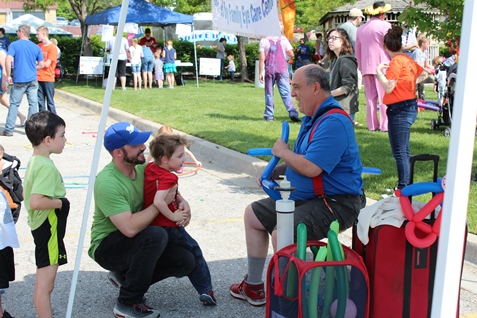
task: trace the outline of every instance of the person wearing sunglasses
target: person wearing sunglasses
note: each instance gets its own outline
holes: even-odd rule
[[[331,61],[329,70],[331,94],[335,99],[351,117],[355,125],[357,124],[354,120],[355,114],[358,110],[359,101],[358,100],[358,80],[357,61],[353,54],[353,49],[351,41],[346,31],[343,29],[337,28],[339,29],[332,29],[328,32],[326,40],[328,44],[326,52],[330,61]]]

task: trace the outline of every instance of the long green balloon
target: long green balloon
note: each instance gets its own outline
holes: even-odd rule
[[[298,283],[298,274],[296,266],[292,263],[291,263],[288,270],[286,294],[288,298],[293,298],[297,297]],[[306,260],[306,245],[307,239],[306,224],[300,223],[297,228],[297,250],[296,254],[299,259]]]
[[[309,298],[309,303],[308,307],[309,313],[309,318],[318,318],[318,296],[319,286],[322,268],[318,266],[313,269],[310,283]],[[321,246],[318,251],[316,256],[315,261],[319,262],[323,262],[326,258],[327,250],[326,246]]]
[[[330,228],[332,230],[338,235],[339,233],[339,222],[336,220],[331,223]],[[342,245],[338,240],[337,243],[339,245],[341,257],[341,260],[345,260],[344,250],[343,249]],[[349,296],[349,284],[346,284],[346,295]],[[346,271],[345,271],[346,281],[350,281],[349,280],[348,272]]]
[[[345,313],[346,309],[347,299],[347,289],[346,273],[345,275],[346,268],[343,266],[339,266],[336,270],[337,282],[338,286],[337,287],[338,300],[337,305],[337,310],[335,318],[344,318]],[[330,230],[328,234],[328,241],[332,244],[330,244],[333,257],[336,261],[341,261],[343,260],[341,252],[340,244],[338,240],[337,235],[333,230]]]
[[[307,229],[305,223],[299,223],[297,229],[297,257],[301,260],[306,261],[307,236]],[[306,277],[304,275],[302,285],[302,310],[303,318],[308,318],[308,303],[305,298],[306,292]]]
[[[329,317],[330,308],[333,301],[334,285],[334,266],[327,266],[326,269],[325,292],[324,290],[324,302],[322,314],[323,318]],[[328,240],[327,247],[327,254],[326,261],[333,261],[333,256],[331,250],[331,245],[330,240]]]

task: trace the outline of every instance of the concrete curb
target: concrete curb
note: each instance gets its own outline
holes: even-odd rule
[[[208,162],[212,163],[231,171],[248,175],[254,179],[265,166],[267,162],[232,150],[227,148],[184,133],[190,141],[190,148],[193,153],[202,157],[207,158]],[[120,110],[109,107],[108,117],[117,121],[127,121],[132,123],[141,130],[156,132],[162,125],[134,115]],[[55,94],[59,97],[100,114],[102,109],[102,104],[81,97],[61,90],[56,88]],[[477,235],[469,233],[468,235],[465,253],[465,260],[477,266]],[[349,234],[351,239],[351,230]]]

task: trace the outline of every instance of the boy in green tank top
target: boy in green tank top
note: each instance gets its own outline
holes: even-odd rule
[[[62,118],[55,114],[48,111],[42,111],[33,115],[26,121],[25,132],[33,147],[33,155],[29,160],[24,179],[25,206],[28,213],[28,224],[31,229],[35,244],[35,256],[37,268],[34,290],[34,304],[39,317],[52,318],[52,311],[50,297],[53,290],[56,275],[59,265],[67,264],[67,258],[65,246],[63,240],[65,234],[67,217],[69,212],[69,201],[65,198],[66,192],[61,175],[50,158],[51,154],[61,154],[66,143],[65,130],[66,124]]]

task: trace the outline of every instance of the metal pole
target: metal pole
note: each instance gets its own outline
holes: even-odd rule
[[[446,183],[441,228],[438,249],[431,317],[440,317],[445,318],[455,316],[459,305],[458,300],[465,234],[466,216],[468,207],[469,187],[469,178],[471,171],[475,134],[475,128],[477,111],[473,95],[474,70],[477,69],[477,60],[470,55],[477,50],[477,42],[473,40],[477,34],[477,5],[475,1],[465,1],[464,6],[460,43],[461,43],[452,121],[452,132],[450,138]]]
[[[102,144],[104,136],[104,132],[110,104],[114,78],[114,74],[116,73],[120,45],[122,40],[122,36],[129,5],[129,0],[123,0],[122,3],[118,24],[117,33],[114,44],[114,49],[111,62],[105,95],[104,97],[102,110],[96,141],[93,159],[89,179],[86,200],[84,208],[82,224],[78,245],[75,264],[66,315],[66,318],[71,318],[74,299],[78,277],[79,268],[80,266],[84,241],[88,219],[94,185],[95,178],[97,171]]]
[[[196,85],[197,89],[199,87],[198,72],[197,55],[196,44],[196,40],[194,34],[195,29],[194,28],[194,24],[192,24],[192,29],[194,48],[195,67],[196,81]]]

